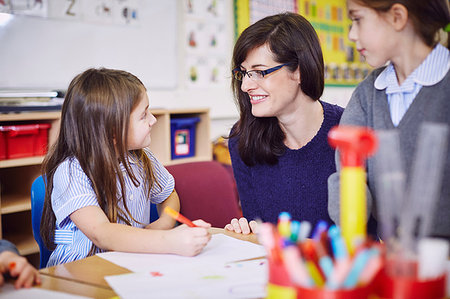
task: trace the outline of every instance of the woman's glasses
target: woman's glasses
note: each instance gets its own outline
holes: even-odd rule
[[[238,81],[242,81],[245,75],[247,75],[249,79],[255,80],[259,80],[263,79],[266,75],[276,71],[287,65],[291,64],[292,63],[286,63],[268,69],[266,70],[251,70],[249,71],[241,70],[239,66],[238,68],[232,70],[233,77]]]

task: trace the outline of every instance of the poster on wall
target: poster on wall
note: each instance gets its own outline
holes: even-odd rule
[[[183,33],[185,66],[184,79],[186,88],[202,88],[218,86],[228,83],[229,78],[226,66],[227,42],[225,0],[184,0],[184,35]]]
[[[325,83],[329,86],[354,86],[367,76],[371,68],[364,62],[364,58],[356,51],[355,46],[352,42],[348,40],[348,34],[351,23],[347,16],[346,4],[346,0],[287,0],[283,1],[259,0],[234,0],[235,35],[237,38],[241,32],[251,24],[266,16],[288,11],[298,13],[305,17],[312,25],[315,29],[318,35],[322,48],[325,66]]]
[[[90,23],[109,25],[135,25],[139,24],[139,20],[140,0],[0,0],[0,13],[5,13],[21,15],[34,16],[46,18],[67,20]]]
[[[47,17],[48,9],[48,0],[5,0],[1,1],[4,4],[9,3],[9,9],[8,13],[33,16],[43,17]]]

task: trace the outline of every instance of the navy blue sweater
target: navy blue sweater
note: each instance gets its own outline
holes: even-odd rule
[[[276,223],[280,212],[285,211],[289,212],[294,220],[309,220],[313,226],[320,220],[324,220],[331,224],[333,223],[328,214],[328,201],[327,180],[330,174],[336,172],[335,161],[335,150],[330,147],[327,140],[327,135],[330,129],[339,123],[343,108],[321,101],[324,112],[324,120],[318,133],[308,144],[297,150],[292,150],[286,147],[286,151],[279,159],[278,163],[274,165],[260,164],[250,167],[244,164],[239,155],[237,148],[238,137],[231,138],[229,144],[233,170],[236,181],[244,217],[250,220],[259,218],[264,222]]]

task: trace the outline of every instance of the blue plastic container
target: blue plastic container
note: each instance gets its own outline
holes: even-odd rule
[[[172,159],[175,159],[189,157],[193,157],[195,154],[195,144],[196,124],[200,121],[200,117],[191,117],[189,118],[175,118],[171,119],[171,155]]]

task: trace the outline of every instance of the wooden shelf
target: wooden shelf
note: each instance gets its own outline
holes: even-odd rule
[[[23,112],[21,113],[15,113],[1,114],[0,117],[0,121],[21,121],[40,120],[46,120],[59,119],[62,113],[58,112]]]
[[[44,156],[36,156],[32,157],[29,157],[17,159],[0,160],[0,168],[5,168],[16,167],[32,165],[37,165],[41,164],[44,158]]]
[[[28,255],[36,253],[40,252],[39,251],[39,247],[37,243],[34,238],[33,234],[25,233],[16,234],[18,233],[14,234],[8,235],[6,233],[5,238],[6,239],[10,241],[14,244],[15,244],[18,249],[20,254],[23,255]]]
[[[14,213],[31,210],[31,208],[30,195],[26,195],[15,194],[11,195],[2,195],[1,202],[1,214],[7,214]]]

